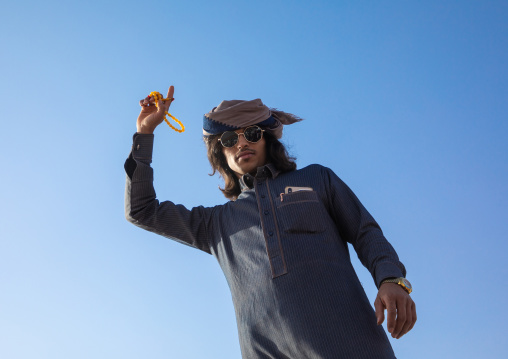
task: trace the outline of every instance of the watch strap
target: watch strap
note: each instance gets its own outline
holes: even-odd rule
[[[410,284],[409,285],[409,288],[405,283],[406,280],[409,284],[409,281],[408,281],[404,278],[389,278],[391,279],[386,279],[381,282],[381,284],[386,283],[394,283],[400,285],[409,295],[412,291],[412,288]]]

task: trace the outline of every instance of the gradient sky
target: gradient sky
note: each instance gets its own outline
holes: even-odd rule
[[[140,229],[124,220],[123,202],[125,178],[123,163],[129,152],[140,100],[151,91],[166,92],[169,85],[175,85],[175,101],[170,111],[188,127],[179,135],[163,124],[156,130],[153,164],[158,198],[190,206],[224,204],[219,177],[211,177],[201,137],[201,116],[224,99],[261,99],[269,106],[297,114],[306,120],[285,129],[284,140],[300,168],[315,162],[332,168],[353,190],[380,224],[408,271],[407,278],[413,283],[418,319],[414,330],[400,340],[390,339],[398,358],[507,358],[508,232],[508,3],[504,1],[250,1],[73,1],[2,1],[0,16],[0,100],[3,108],[0,206],[0,357],[5,359],[158,358],[241,358],[231,294],[214,257]],[[377,291],[368,271],[362,267],[352,250],[354,265],[372,304]]]

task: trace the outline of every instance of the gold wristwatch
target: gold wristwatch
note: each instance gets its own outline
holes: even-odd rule
[[[402,277],[397,278],[387,279],[386,279],[381,282],[381,284],[386,283],[394,283],[400,285],[403,289],[407,291],[407,292],[409,295],[412,291],[412,287],[410,282],[406,279]]]

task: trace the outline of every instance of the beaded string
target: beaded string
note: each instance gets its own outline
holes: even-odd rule
[[[181,133],[185,131],[185,126],[175,117],[166,111],[165,113],[164,120],[169,126],[171,128],[175,131]],[[160,100],[164,101],[173,100],[168,98],[164,99],[161,93],[157,92],[158,91],[154,91],[149,94],[150,100],[155,100],[155,104],[159,109],[158,101]],[[172,125],[166,117],[167,115],[180,125],[181,129],[178,129]]]

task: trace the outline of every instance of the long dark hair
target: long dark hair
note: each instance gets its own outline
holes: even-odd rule
[[[225,183],[224,188],[219,188],[226,198],[235,201],[241,192],[239,180],[236,174],[231,170],[223,153],[223,147],[219,140],[221,134],[208,136],[205,140],[207,150],[207,156],[212,168],[211,177],[218,171]],[[272,134],[268,130],[262,133],[266,143],[266,157],[267,163],[272,163],[280,172],[288,172],[296,169],[295,157],[289,155],[284,145]]]

